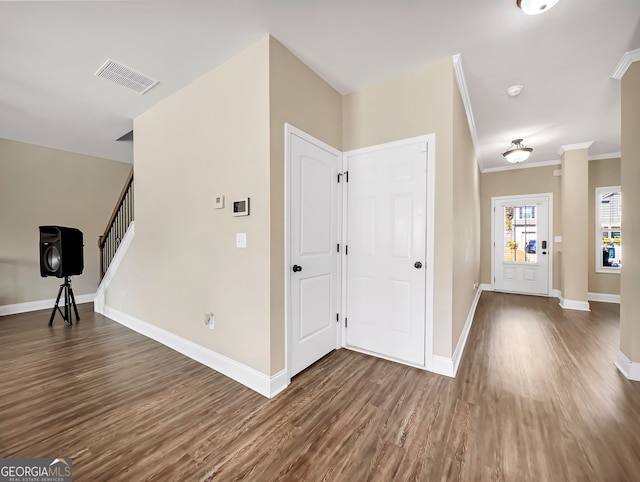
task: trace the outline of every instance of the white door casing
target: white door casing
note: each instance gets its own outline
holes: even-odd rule
[[[287,152],[288,196],[286,203],[288,208],[287,289],[287,364],[290,377],[298,373],[340,345],[338,321],[340,280],[338,246],[340,231],[340,206],[341,196],[338,179],[341,168],[342,157],[340,152],[287,124],[285,130]]]
[[[344,153],[344,159],[349,178],[347,188],[346,242],[349,251],[346,257],[346,315],[348,322],[346,329],[346,346],[358,350],[422,367],[426,367],[426,296],[427,250],[426,240],[427,226],[427,157],[428,143],[423,137]]]
[[[494,290],[526,294],[549,295],[552,284],[552,193],[518,196],[504,196],[492,198],[492,277]]]

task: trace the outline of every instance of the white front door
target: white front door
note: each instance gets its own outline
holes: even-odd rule
[[[542,194],[516,197],[492,197],[494,290],[528,294],[549,295],[550,284],[551,234],[550,229],[552,194]]]
[[[341,153],[319,141],[288,126],[287,136],[289,159],[289,216],[289,271],[290,303],[288,323],[289,327],[289,375],[294,376],[338,346],[337,330],[339,263],[337,249],[340,222],[338,173],[341,162]]]
[[[421,366],[425,366],[426,229],[427,141],[420,140],[406,143],[395,143],[344,153],[348,171],[347,256],[347,310],[346,345],[351,348]]]

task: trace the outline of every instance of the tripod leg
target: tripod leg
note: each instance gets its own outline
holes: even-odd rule
[[[69,289],[70,299],[75,313],[76,321],[77,321],[80,319],[78,313],[77,307],[76,304],[75,299],[71,285],[69,283]]]
[[[64,316],[65,322],[67,325],[71,325],[72,323],[70,310],[69,291],[69,286],[66,282],[65,285],[65,303]]]
[[[52,326],[56,311],[58,308],[59,302],[64,286],[65,285],[60,285],[60,286],[56,300],[55,304],[53,308],[49,322],[49,326]]]

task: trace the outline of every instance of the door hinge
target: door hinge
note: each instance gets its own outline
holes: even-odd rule
[[[342,173],[338,173],[337,176],[337,182],[340,183],[341,181],[341,179]]]
[[[339,313],[336,313],[336,322],[339,322]]]
[[[348,320],[346,316],[345,318],[345,328],[347,328],[348,324]]]
[[[337,247],[337,251],[339,254],[340,250],[340,245],[338,242]]]

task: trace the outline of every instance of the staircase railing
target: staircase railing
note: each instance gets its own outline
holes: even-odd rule
[[[128,178],[105,230],[103,235],[99,237],[98,244],[100,251],[100,275],[102,279],[110,264],[130,223],[133,221],[134,211],[134,198],[133,169]]]

